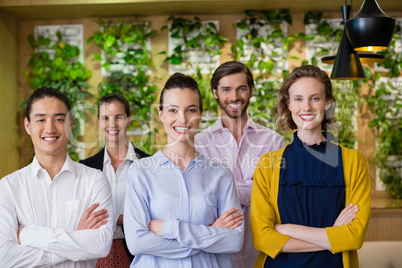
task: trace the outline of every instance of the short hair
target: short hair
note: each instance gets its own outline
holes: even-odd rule
[[[27,119],[29,123],[30,121],[30,114],[32,109],[32,105],[37,101],[46,98],[55,98],[59,100],[65,104],[67,109],[69,112],[69,119],[71,120],[72,116],[71,111],[71,103],[69,99],[66,94],[57,89],[50,87],[43,87],[36,89],[29,97],[27,103],[25,112],[25,116]]]
[[[289,90],[292,85],[301,78],[311,77],[316,79],[324,85],[325,93],[325,100],[332,100],[333,102],[328,110],[325,111],[325,116],[322,122],[322,130],[328,130],[327,126],[336,122],[334,114],[335,110],[335,103],[336,99],[333,95],[332,89],[332,85],[327,73],[316,66],[310,65],[305,65],[296,68],[286,79],[283,84],[279,91],[278,96],[278,101],[275,105],[274,110],[276,117],[278,128],[284,131],[291,131],[298,128],[293,120],[288,106],[290,99],[289,94]]]
[[[221,79],[226,76],[239,73],[243,73],[246,75],[248,87],[252,90],[254,87],[254,81],[252,73],[246,65],[240,62],[236,61],[229,61],[222,64],[217,68],[213,74],[210,82],[211,84],[211,88],[212,94],[214,89],[217,90]]]
[[[101,98],[98,104],[98,118],[99,120],[100,108],[101,106],[106,103],[110,104],[111,103],[114,101],[120,102],[124,107],[125,112],[128,118],[129,117],[131,116],[131,112],[129,103],[127,99],[122,95],[118,93],[110,93],[108,94],[107,94]]]
[[[201,112],[203,111],[201,94],[197,82],[193,77],[185,75],[181,73],[175,73],[167,80],[161,93],[160,97],[159,106],[159,110],[162,111],[163,109],[163,98],[166,91],[172,89],[176,88],[183,89],[189,89],[194,92],[199,96],[199,108]]]

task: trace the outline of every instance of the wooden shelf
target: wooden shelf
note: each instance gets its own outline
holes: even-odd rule
[[[341,15],[341,6],[344,2],[332,1],[298,0],[246,0],[177,0],[173,1],[169,0],[56,0],[0,0],[0,10],[19,19],[45,19],[86,18],[136,16],[165,15],[219,14],[243,14],[245,10],[250,9],[266,10],[285,9],[290,9],[291,12],[305,12],[310,11],[333,12],[339,12]],[[402,6],[399,0],[382,0],[380,4],[382,9],[386,12],[402,10]],[[356,0],[353,4],[353,10],[357,11],[364,0]]]

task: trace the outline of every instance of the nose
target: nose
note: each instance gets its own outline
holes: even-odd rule
[[[108,122],[109,126],[115,126],[116,124],[116,118],[114,116],[110,116]]]
[[[238,90],[234,89],[235,90],[231,90],[230,97],[233,101],[239,100],[238,99],[239,94]]]
[[[47,120],[46,123],[45,127],[45,131],[48,133],[52,133],[56,132],[55,124],[54,120]]]
[[[303,100],[303,110],[308,111],[310,111],[311,107],[311,104],[309,100],[305,100],[304,102]]]
[[[186,121],[186,116],[184,112],[182,111],[181,110],[178,114],[178,119],[179,123],[184,124]]]

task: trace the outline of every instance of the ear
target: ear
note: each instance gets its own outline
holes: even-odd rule
[[[26,116],[24,119],[24,126],[26,131],[28,135],[31,135],[30,127],[30,123],[27,118]]]
[[[70,121],[65,123],[68,124],[68,128],[67,131],[69,132],[67,132],[69,136],[71,134],[73,127],[73,118],[72,116],[70,120],[67,121]],[[69,118],[69,115],[68,116]]]
[[[131,125],[132,121],[132,114],[131,116],[127,118],[127,123],[126,128],[127,128]]]
[[[214,89],[212,90],[215,98],[216,99],[218,100],[217,89]]]
[[[331,106],[333,101],[334,100],[330,99],[326,101],[325,110],[328,110]]]
[[[158,107],[158,111],[159,117],[161,122],[163,123],[162,114],[163,110],[162,112]]]

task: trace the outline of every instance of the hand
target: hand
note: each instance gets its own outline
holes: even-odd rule
[[[118,226],[122,226],[123,224],[123,214],[120,214],[116,224]]]
[[[21,244],[20,238],[20,234],[22,230],[23,230],[25,226],[19,226],[18,229],[17,235],[18,239],[18,243]]]
[[[151,220],[149,224],[149,227],[150,231],[158,235],[162,236],[163,225],[164,221],[162,220]]]
[[[101,209],[95,212],[94,211],[99,205],[99,203],[95,203],[86,210],[78,225],[77,230],[93,229],[97,229],[108,222],[106,220],[109,216],[107,209]]]
[[[239,210],[236,208],[232,208],[227,211],[220,216],[212,225],[212,227],[218,227],[225,228],[234,229],[240,226],[244,217],[243,218],[243,213],[239,212],[235,212]]]
[[[335,221],[334,225],[332,226],[337,226],[346,225],[348,224],[355,219],[357,212],[359,211],[358,206],[358,205],[353,206],[353,203],[351,203],[341,211],[341,212]]]

